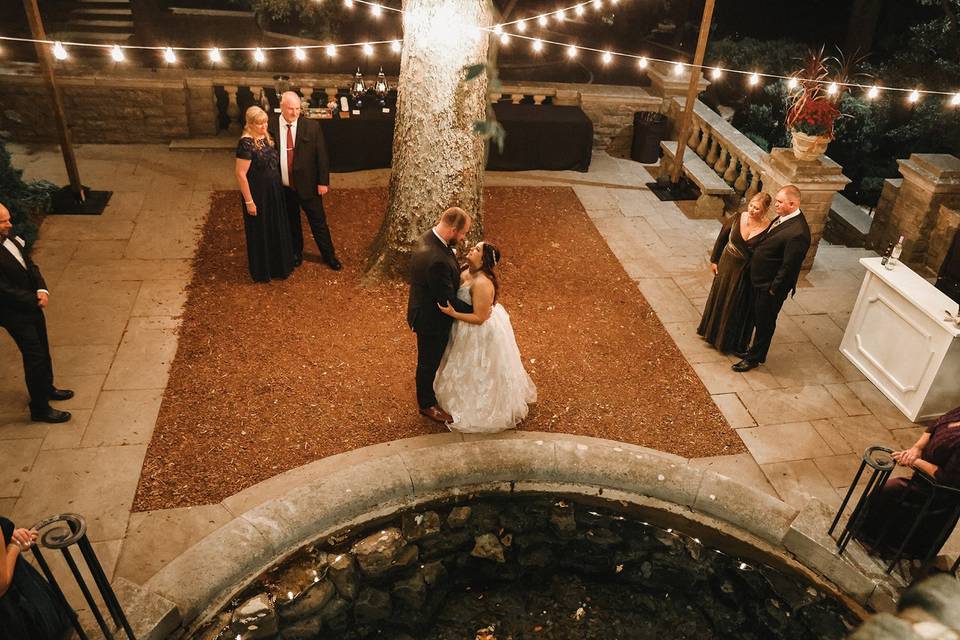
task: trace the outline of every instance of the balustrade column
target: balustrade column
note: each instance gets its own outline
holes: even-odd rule
[[[266,111],[270,112],[268,106],[264,106],[265,101],[266,103],[264,92],[262,86],[257,86],[251,85],[249,88],[251,92],[254,104],[258,105]]]
[[[324,89],[327,98],[326,103],[335,102],[338,90],[336,87],[328,87]]]
[[[314,90],[312,87],[301,87],[302,98],[306,101],[306,104],[311,105],[312,97]]]
[[[730,159],[727,167],[722,177],[726,182],[732,186],[738,174],[737,169],[738,158],[732,154],[730,154]]]
[[[718,175],[723,176],[726,170],[729,153],[725,147],[721,146],[719,156],[716,162],[714,163],[713,168]]]
[[[226,113],[228,120],[228,132],[238,135],[242,128],[239,105],[237,99],[238,86],[233,85],[225,85],[224,90],[227,96],[227,102]]]
[[[720,147],[719,142],[715,136],[712,136],[711,144],[710,149],[705,159],[705,161],[708,165],[713,166],[717,162],[719,155],[720,151]]]
[[[744,198],[748,203],[760,190],[760,172],[751,166],[750,168],[751,180],[748,188],[744,194]]]
[[[700,142],[696,149],[697,155],[702,159],[706,157],[711,136],[709,128],[705,127],[701,127],[702,135]]]
[[[740,160],[739,174],[733,184],[734,189],[739,195],[744,196],[748,185],[748,173],[749,167],[744,161]]]
[[[689,140],[688,146],[695,151],[698,147],[700,138],[701,130],[701,126],[695,119],[691,124],[691,134]]]

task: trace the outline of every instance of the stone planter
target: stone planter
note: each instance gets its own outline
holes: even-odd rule
[[[829,136],[816,136],[805,134],[795,129],[791,129],[793,153],[798,160],[805,161],[814,161],[824,155],[830,140]]]

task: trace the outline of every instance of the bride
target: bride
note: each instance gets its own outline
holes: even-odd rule
[[[452,415],[453,421],[448,426],[451,430],[470,433],[491,433],[513,428],[528,415],[528,404],[536,402],[536,388],[523,366],[509,316],[502,306],[497,303],[498,283],[494,270],[501,257],[500,251],[491,243],[479,242],[466,255],[467,268],[461,272],[461,285],[457,293],[458,298],[472,305],[474,312],[469,314],[457,312],[449,305],[438,305],[441,311],[457,320],[452,327],[450,339],[434,382],[434,388],[439,404]]]

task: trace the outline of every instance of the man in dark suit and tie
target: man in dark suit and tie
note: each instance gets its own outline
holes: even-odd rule
[[[291,232],[295,267],[303,263],[303,237],[300,214],[301,207],[306,214],[310,228],[323,260],[336,272],[343,268],[336,256],[325,214],[322,198],[329,190],[329,164],[322,131],[318,121],[301,117],[301,98],[296,92],[289,91],[282,94],[280,104],[281,114],[279,118],[271,118],[269,129],[279,151],[281,171]]]
[[[22,355],[29,397],[32,421],[55,423],[67,422],[71,417],[71,413],[51,408],[49,400],[67,400],[74,396],[73,391],[54,388],[53,373],[43,310],[48,305],[49,293],[39,269],[29,256],[23,239],[12,235],[11,213],[0,203],[0,326],[4,327],[14,340]]]
[[[743,372],[753,369],[765,361],[775,331],[777,317],[788,294],[795,291],[802,264],[811,243],[810,229],[800,209],[801,195],[799,189],[793,185],[787,185],[778,191],[775,200],[775,209],[778,214],[764,238],[755,249],[750,262],[750,277],[754,295],[755,334],[752,346],[744,353],[736,354],[743,359],[732,366],[734,371]]]
[[[458,311],[472,314],[472,307],[456,297],[460,284],[460,270],[453,248],[465,238],[471,227],[471,217],[460,208],[454,207],[443,212],[437,225],[421,236],[411,259],[411,284],[408,302],[407,323],[417,335],[417,349],[416,389],[419,413],[440,423],[452,422],[452,417],[439,406],[432,386],[449,339],[453,319],[440,311],[437,305],[449,303]]]

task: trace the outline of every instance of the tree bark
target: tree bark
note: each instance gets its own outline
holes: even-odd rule
[[[475,27],[493,25],[494,8],[489,0],[403,0],[404,41],[398,85],[397,117],[393,142],[393,159],[387,211],[379,233],[371,249],[367,275],[374,278],[406,276],[410,254],[418,237],[433,225],[444,210],[457,205],[473,216],[472,239],[482,235],[482,188],[487,142],[472,131],[474,122],[486,119],[487,79],[485,74],[469,82],[465,81],[464,66],[487,63],[491,35]]]

